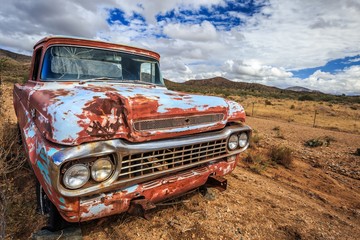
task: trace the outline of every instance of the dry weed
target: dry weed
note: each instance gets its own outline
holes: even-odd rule
[[[11,207],[14,196],[14,192],[10,189],[13,189],[12,182],[15,173],[17,173],[23,166],[25,162],[25,157],[23,152],[22,147],[18,142],[20,136],[18,130],[17,125],[12,123],[3,116],[4,111],[2,103],[0,107],[0,114],[1,118],[0,123],[0,192],[0,239],[4,239],[8,235],[6,229],[9,228],[8,219],[8,212]],[[0,93],[0,101],[2,102],[3,100],[1,92]]]
[[[292,150],[289,148],[285,146],[273,146],[269,151],[269,156],[271,159],[273,161],[278,164],[285,166],[287,168],[289,168],[291,166],[293,158],[292,157]]]

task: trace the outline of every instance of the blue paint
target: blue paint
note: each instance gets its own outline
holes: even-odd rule
[[[47,156],[45,154],[44,150],[42,149],[40,153],[40,156],[42,159],[43,160],[46,162],[48,162]]]
[[[48,114],[52,116],[49,123],[53,128],[52,136],[56,141],[65,143],[69,140],[75,142],[79,137],[79,133],[84,130],[78,123],[80,122],[85,126],[91,123],[89,118],[80,118],[84,113],[83,108],[95,98],[109,99],[106,95],[110,91],[98,92],[92,91],[91,85],[94,89],[100,87],[109,87],[113,88],[115,94],[119,94],[127,99],[132,104],[132,98],[136,98],[142,96],[147,99],[157,101],[159,105],[157,113],[166,113],[175,108],[187,110],[193,108],[200,112],[204,112],[213,107],[221,107],[226,108],[229,106],[223,98],[208,96],[194,95],[186,94],[180,95],[176,92],[170,91],[163,87],[149,87],[141,85],[131,85],[122,83],[106,82],[92,82],[91,84],[79,85],[78,83],[70,84],[57,83],[53,82],[49,82],[37,91],[46,90],[54,91],[59,90],[65,90],[69,92],[66,96],[57,96],[51,100],[47,110]],[[59,163],[62,159],[54,153],[54,162]]]
[[[65,204],[65,199],[62,197],[60,197],[59,200],[61,203]]]
[[[49,172],[47,166],[46,166],[39,160],[37,160],[37,163],[36,163],[43,176],[45,181],[47,184],[47,185],[51,186],[51,180],[49,174]]]
[[[47,155],[51,157],[56,153],[60,150],[57,150],[59,149],[53,148],[50,147],[47,152]]]
[[[24,131],[24,136],[25,134],[26,138],[33,138],[36,134],[35,130],[34,126],[35,127],[33,123],[31,123],[28,128]]]
[[[227,102],[229,106],[229,116],[230,118],[233,114],[234,115],[239,112],[244,112],[244,108],[238,103],[233,101],[227,101]]]
[[[100,213],[107,210],[111,211],[112,209],[112,205],[108,205],[108,206],[102,203],[100,203],[98,204],[89,208],[89,212],[82,212],[81,215],[82,218],[86,218],[96,216],[102,214]]]
[[[126,191],[127,193],[131,193],[135,192],[138,187],[138,185],[136,184],[134,185],[123,189],[120,191]]]

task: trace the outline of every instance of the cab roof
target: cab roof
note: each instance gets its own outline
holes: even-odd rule
[[[120,44],[113,43],[97,40],[82,38],[73,37],[65,36],[48,36],[38,41],[34,46],[34,49],[41,45],[47,47],[51,45],[72,45],[88,47],[94,47],[107,49],[123,51],[136,54],[145,55],[159,60],[161,56],[157,53],[149,50],[131,46]]]

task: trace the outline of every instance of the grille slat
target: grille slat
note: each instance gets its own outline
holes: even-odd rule
[[[140,159],[144,159],[143,155],[140,156],[142,157],[136,158],[131,158],[131,157],[127,160],[125,160],[123,159],[122,163],[130,163],[130,165],[132,161],[136,161]],[[161,154],[155,154],[150,156],[153,158],[165,157],[164,158],[164,160],[166,155],[169,155],[169,153],[165,153]],[[224,148],[225,151],[226,143],[220,143],[222,144],[217,144],[213,146],[214,148],[217,147],[216,149],[220,149]],[[187,151],[181,150],[177,150],[179,151],[175,151],[171,152],[171,156],[172,155],[179,153],[182,153],[183,158],[185,155],[183,154]],[[208,148],[206,149],[201,151],[201,153],[204,153],[209,151]],[[186,156],[190,156],[193,154],[189,153],[191,154],[186,154]],[[165,159],[169,159],[171,158],[167,158]],[[130,156],[132,156],[131,154]]]
[[[134,174],[140,172],[154,169],[154,167],[147,167],[149,168],[144,168],[137,170],[131,172],[131,174]],[[155,169],[158,169],[170,166],[171,165],[173,164],[171,163],[165,163],[167,164],[157,165]],[[199,158],[201,157],[196,157],[192,159],[191,162],[195,160],[201,159]],[[129,173],[120,173],[119,176],[127,175]],[[185,163],[183,162],[177,162],[180,163]],[[202,161],[198,161],[199,163]],[[161,171],[160,169],[159,171]]]
[[[153,163],[157,163],[167,161],[172,161],[171,165],[172,163],[173,165],[176,158],[174,157],[171,158],[164,159],[160,159],[153,161],[150,162]],[[185,157],[190,156],[195,156],[191,158],[193,159],[197,158],[196,159],[201,157],[200,154],[202,153],[206,153],[206,150],[202,151],[196,153],[198,154],[190,154],[184,155]],[[143,165],[143,162],[141,162],[141,163],[129,166],[122,167],[123,170],[128,168],[135,167]],[[127,162],[131,164],[133,162],[138,161],[138,159],[135,159],[130,162],[129,161]],[[224,149],[219,147],[214,150],[219,150]],[[221,151],[221,153],[225,152],[227,151]],[[144,160],[143,158],[142,161]],[[181,162],[180,160],[179,162]]]
[[[166,129],[182,127],[198,125],[205,124],[215,123],[220,121],[224,119],[224,114],[209,114],[207,115],[195,116],[183,117],[167,119],[145,120],[138,121],[134,123],[134,129],[138,131],[144,131],[153,130]]]
[[[226,139],[214,141],[174,148],[152,151],[150,152],[140,153],[124,156],[122,159],[122,167],[119,176],[120,181],[135,178],[151,176],[151,174],[158,173],[163,171],[174,170],[178,168],[182,169],[187,166],[201,165],[210,159],[217,157],[220,157],[227,154],[226,147]]]

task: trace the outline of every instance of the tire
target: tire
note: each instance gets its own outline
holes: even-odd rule
[[[49,199],[43,189],[38,180],[36,178],[36,187],[37,207],[37,211],[44,215],[48,215],[48,219],[47,226],[46,226],[42,228],[50,231],[53,232],[61,230],[71,225],[71,224],[63,219],[55,206]]]
[[[17,143],[20,145],[24,144],[23,143],[22,139],[21,130],[18,122],[17,124],[17,135],[18,133],[17,139]]]

